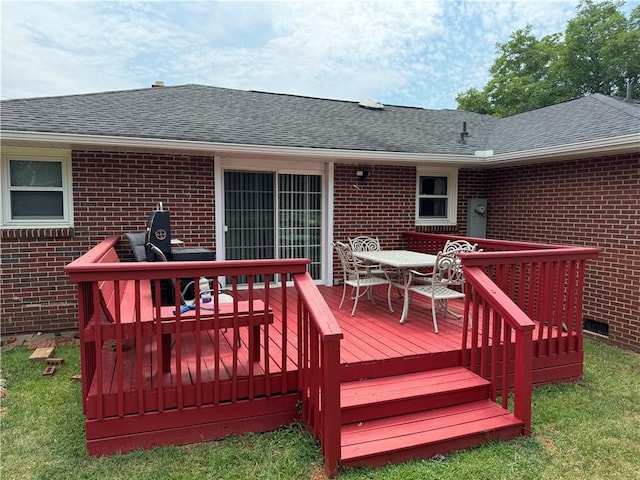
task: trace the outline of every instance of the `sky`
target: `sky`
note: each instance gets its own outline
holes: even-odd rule
[[[192,84],[354,101],[372,99],[387,104],[439,109],[456,109],[456,95],[473,87],[481,90],[489,79],[488,71],[496,56],[496,43],[506,42],[514,31],[530,24],[535,37],[564,31],[568,20],[576,15],[577,0],[451,0],[242,1],[12,1],[0,0],[1,32],[1,63],[0,96],[4,99],[65,95],[146,88],[161,80],[166,86]],[[627,1],[623,10],[627,15],[640,0]]]

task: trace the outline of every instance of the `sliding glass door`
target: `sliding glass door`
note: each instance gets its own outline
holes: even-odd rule
[[[225,224],[225,258],[230,260],[238,259],[293,258],[308,258],[312,261],[309,271],[314,279],[322,279],[322,175],[314,175],[266,172],[231,171],[227,170],[224,174]]]
[[[238,172],[226,171],[224,175],[225,181],[225,227],[226,233],[225,256],[227,260],[263,259],[275,258],[275,221],[274,214],[275,204],[274,183],[275,175],[270,173]]]
[[[278,228],[279,258],[307,258],[311,260],[309,271],[313,279],[321,279],[322,237],[322,177],[318,175],[279,174]]]

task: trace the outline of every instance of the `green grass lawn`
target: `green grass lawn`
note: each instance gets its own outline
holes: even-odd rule
[[[93,458],[86,454],[79,384],[70,380],[71,376],[79,373],[79,347],[57,347],[55,356],[64,358],[65,362],[52,377],[43,377],[43,364],[28,361],[31,350],[21,347],[2,353],[1,375],[5,382],[6,396],[0,400],[0,478],[5,479],[210,479],[323,479],[322,459],[315,441],[297,424],[267,434],[247,434],[218,441],[178,447],[166,447],[103,458]],[[422,460],[376,469],[353,469],[341,473],[339,479],[474,479],[596,479],[619,480],[640,479],[640,355],[591,341],[585,341],[585,373],[582,382],[536,388],[533,397],[533,436],[508,442],[494,442],[475,449],[450,454],[440,461]]]

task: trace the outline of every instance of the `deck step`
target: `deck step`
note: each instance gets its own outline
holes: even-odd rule
[[[346,424],[445,407],[488,398],[490,385],[488,381],[461,367],[453,367],[443,369],[349,382],[341,384],[341,409],[342,423]]]
[[[341,462],[344,467],[367,466],[375,467],[390,463],[397,463],[417,458],[429,458],[435,455],[472,447],[489,440],[499,439],[505,440],[520,436],[524,424],[494,402],[487,399],[468,403],[355,423],[342,426]]]

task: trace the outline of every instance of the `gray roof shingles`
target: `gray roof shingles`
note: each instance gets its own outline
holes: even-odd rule
[[[593,94],[565,102],[500,119],[495,128],[487,139],[487,145],[497,153],[507,153],[530,150],[547,147],[553,147],[609,138],[631,134],[637,134],[640,148],[640,105],[599,94]]]
[[[457,110],[431,110],[411,107],[387,106],[382,110],[365,109],[352,102],[252,91],[245,91],[198,85],[185,85],[79,95],[8,100],[0,102],[2,131],[42,132],[254,145],[436,154],[473,155],[476,150],[492,150],[497,154],[567,144],[640,132],[640,106],[597,94],[501,119]],[[459,140],[464,121],[469,135],[464,143]]]

